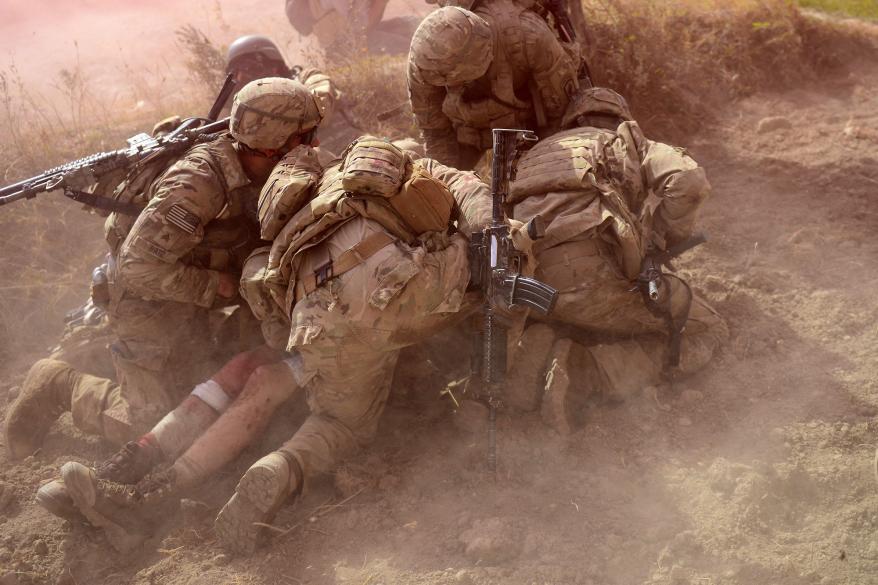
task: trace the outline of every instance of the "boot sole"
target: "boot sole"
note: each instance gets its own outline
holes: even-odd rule
[[[225,549],[236,554],[247,555],[252,554],[256,549],[263,531],[262,527],[254,526],[254,522],[267,523],[273,519],[286,497],[288,485],[287,480],[268,467],[256,465],[247,471],[237,485],[236,492],[221,510],[216,519],[214,527],[217,538]]]
[[[84,465],[74,462],[68,462],[61,467],[61,475],[67,491],[76,506],[85,518],[94,526],[104,530],[108,541],[118,552],[126,553],[141,545],[146,539],[146,535],[131,533],[121,526],[96,510],[94,506],[97,497],[91,470]]]

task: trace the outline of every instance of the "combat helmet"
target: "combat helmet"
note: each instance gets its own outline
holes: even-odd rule
[[[284,58],[277,45],[268,37],[260,35],[248,35],[240,37],[231,43],[228,49],[226,57],[226,72],[234,74],[240,74],[239,77],[246,77],[245,82],[262,77],[287,76],[289,69]]]
[[[281,148],[291,136],[304,134],[316,128],[323,119],[322,107],[312,93],[302,83],[286,78],[265,78],[253,81],[244,86],[235,96],[230,115],[230,133],[239,142],[251,148],[277,150]]]
[[[414,33],[410,49],[409,60],[418,70],[427,83],[437,86],[453,86],[477,79],[486,73],[493,59],[493,33],[487,21],[469,10],[453,6],[447,6],[434,11],[423,20]]]
[[[608,88],[595,87],[582,90],[572,98],[566,110],[561,123],[562,128],[571,128],[583,126],[591,126],[606,127],[607,123],[614,127],[623,121],[629,121],[633,119],[626,100],[622,95]],[[595,123],[602,120],[606,123]]]

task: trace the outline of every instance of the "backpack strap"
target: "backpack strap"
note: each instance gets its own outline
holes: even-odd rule
[[[312,274],[304,275],[297,279],[295,294],[296,302],[317,289],[331,279],[344,273],[360,265],[379,251],[397,239],[385,232],[375,232],[341,254],[333,261],[328,262],[315,269]]]

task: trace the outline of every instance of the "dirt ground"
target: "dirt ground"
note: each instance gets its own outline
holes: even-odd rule
[[[67,418],[54,428],[42,452],[13,465],[0,450],[0,584],[186,584],[443,585],[447,584],[598,585],[866,585],[878,576],[878,486],[873,470],[878,409],[878,216],[878,67],[866,62],[852,76],[779,94],[760,94],[729,106],[714,129],[692,138],[687,147],[707,169],[715,191],[700,221],[711,240],[680,261],[681,271],[729,322],[731,339],[711,366],[693,378],[619,405],[598,405],[588,411],[584,428],[563,438],[543,426],[537,415],[500,417],[498,481],[483,472],[483,439],[458,431],[449,401],[438,396],[457,356],[434,357],[420,387],[400,383],[373,449],[282,511],[274,525],[287,531],[250,559],[228,558],[214,544],[210,521],[247,465],[277,443],[302,410],[293,404],[280,413],[269,435],[205,489],[188,495],[195,502],[172,514],[155,537],[134,554],[121,556],[94,530],[61,522],[31,503],[34,491],[73,453],[83,461],[104,458],[109,449],[75,432]],[[21,380],[25,364],[41,355],[33,348],[15,354],[0,371],[0,416]],[[74,300],[85,296],[81,286],[70,294]]]

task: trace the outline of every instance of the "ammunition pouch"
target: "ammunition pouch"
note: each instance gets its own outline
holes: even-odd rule
[[[265,240],[272,240],[295,213],[309,200],[313,186],[319,181],[322,171],[316,152],[312,147],[301,146],[288,153],[278,164],[272,173],[269,181],[263,188],[259,196],[258,213],[261,237]]]
[[[357,196],[371,197],[387,205],[415,236],[431,232],[442,232],[448,229],[454,206],[454,197],[446,186],[435,178],[418,162],[412,162],[407,154],[390,142],[378,139],[364,138],[352,144],[345,156],[342,168],[342,187],[348,192]]]

